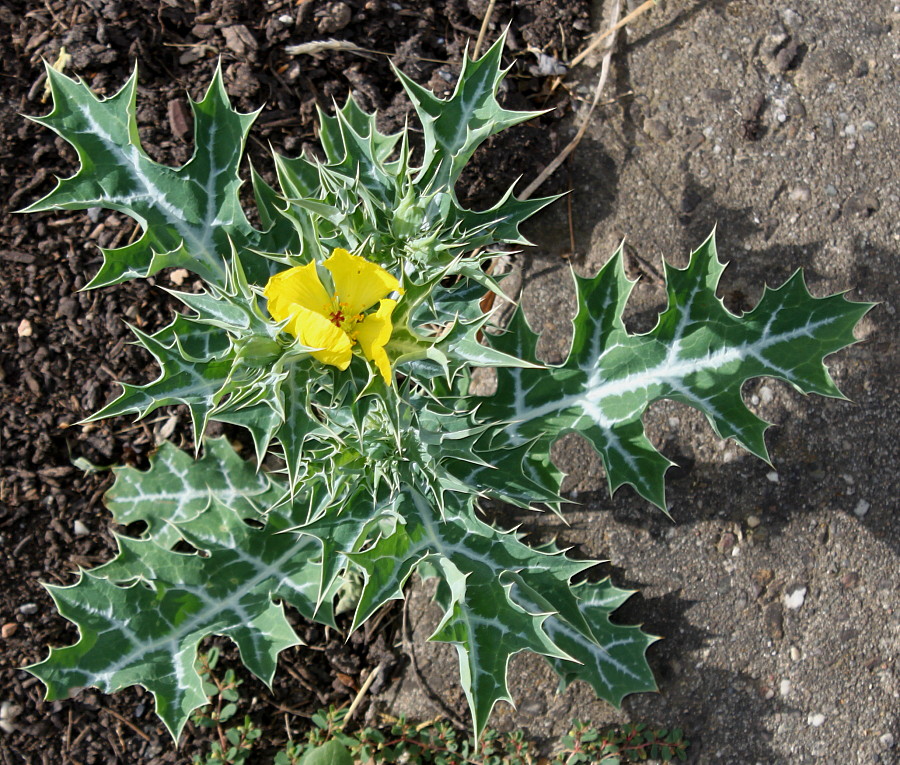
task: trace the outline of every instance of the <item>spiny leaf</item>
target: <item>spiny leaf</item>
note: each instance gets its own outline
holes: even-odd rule
[[[513,448],[492,450],[490,462],[477,461],[478,448],[470,441],[465,444],[468,448],[468,455],[464,448],[456,452],[448,449],[444,450],[445,467],[461,484],[488,497],[531,509],[535,503],[544,503],[556,508],[563,501],[558,492],[560,477],[556,471],[526,471],[535,461],[526,461],[533,447],[529,442]],[[485,440],[490,441],[490,433]]]
[[[135,276],[148,276],[167,266],[184,266],[215,285],[224,283],[223,253],[228,251],[228,234],[242,241],[253,232],[241,209],[238,197],[240,182],[237,172],[246,137],[256,114],[243,115],[231,110],[219,67],[203,100],[190,103],[194,113],[196,148],[191,160],[178,170],[152,161],[140,145],[135,117],[136,69],[120,92],[105,100],[97,99],[83,82],[73,80],[48,66],[48,78],[55,105],[49,116],[32,119],[54,130],[76,149],[81,165],[74,177],[59,181],[55,190],[25,210],[105,208],[122,211],[139,221],[144,233],[137,242],[120,250],[105,251],[105,263],[89,286],[94,287],[116,283]]]
[[[368,487],[345,486],[349,481],[342,481],[342,496],[335,496],[331,491],[327,503],[321,500],[317,503],[324,507],[323,512],[311,513],[313,519],[296,529],[298,534],[314,537],[321,545],[321,569],[322,579],[319,592],[320,598],[324,598],[335,584],[348,562],[344,554],[357,552],[368,540],[371,527],[389,514],[389,509],[374,499]]]
[[[176,314],[174,321],[151,336],[157,343],[169,349],[177,347],[184,359],[200,362],[206,362],[223,357],[231,350],[231,342],[228,335],[205,323],[199,322],[182,314]]]
[[[47,660],[28,668],[47,685],[49,699],[65,698],[74,687],[95,686],[108,693],[140,682],[156,696],[158,713],[176,739],[192,711],[207,702],[201,681],[193,666],[199,641],[210,634],[227,635],[238,644],[244,664],[267,684],[271,681],[278,652],[299,642],[273,597],[284,597],[295,603],[303,601],[309,616],[313,613],[318,574],[308,562],[309,553],[285,535],[257,532],[235,518],[251,535],[265,535],[271,544],[245,543],[228,553],[223,548],[211,549],[209,558],[168,552],[149,541],[129,540],[120,543],[141,566],[130,560],[130,573],[145,572],[152,582],[152,588],[140,583],[125,588],[87,572],[74,587],[49,589],[61,614],[77,624],[82,638],[73,646],[52,650]],[[272,569],[284,573],[282,581],[273,580]],[[108,573],[122,576],[122,569],[111,568]],[[290,546],[283,550],[273,549],[277,543]],[[163,577],[178,574],[172,581]]]
[[[618,707],[626,695],[636,692],[656,690],[656,684],[645,658],[646,649],[658,638],[645,634],[639,627],[616,625],[609,620],[609,613],[623,603],[632,593],[614,588],[607,579],[596,585],[583,583],[576,587],[536,572],[525,571],[515,577],[512,598],[529,610],[550,608],[555,611],[543,625],[547,634],[572,660],[548,657],[548,661],[559,676],[561,688],[578,679],[586,681],[599,697]]]
[[[463,168],[479,145],[490,136],[516,124],[538,116],[541,112],[510,111],[501,107],[495,97],[505,73],[500,64],[506,37],[504,33],[482,57],[474,61],[464,56],[462,69],[455,90],[449,99],[442,100],[395,68],[396,73],[413,104],[422,123],[425,140],[424,158],[416,183],[423,189],[453,188]]]
[[[81,639],[70,647],[53,649],[47,660],[28,668],[47,685],[49,699],[65,698],[74,688],[90,685],[109,692],[138,683],[148,688],[156,697],[158,713],[176,739],[192,711],[207,702],[195,664],[198,643],[208,635],[227,635],[237,643],[243,663],[266,684],[271,682],[279,652],[299,642],[276,599],[287,601],[305,616],[333,626],[333,600],[338,584],[320,595],[321,569],[315,544],[286,531],[297,522],[290,505],[275,506],[285,491],[241,461],[224,440],[209,442],[203,459],[197,463],[168,445],[154,458],[149,471],[120,470],[110,501],[118,520],[145,520],[151,525],[147,539],[118,537],[119,553],[111,562],[84,574],[72,587],[48,587],[62,615],[79,625]],[[164,548],[170,540],[160,523],[177,530],[176,538],[183,539],[204,554],[182,554]],[[256,529],[245,522],[244,517],[262,518],[266,525]]]
[[[468,323],[458,320],[453,321],[433,347],[450,358],[470,367],[536,367],[532,363],[485,345],[479,342],[479,334],[490,317],[485,316],[477,321]]]
[[[447,224],[459,232],[458,238],[466,250],[474,249],[478,247],[490,247],[500,243],[526,245],[531,244],[522,235],[519,229],[520,224],[560,197],[554,197],[520,200],[515,197],[511,186],[498,202],[487,210],[476,211],[463,208],[453,201],[451,205]]]
[[[225,438],[205,439],[203,457],[194,459],[168,442],[164,442],[151,459],[150,467],[146,472],[127,466],[114,469],[115,483],[106,493],[104,501],[117,523],[126,525],[139,521],[147,524],[146,535],[167,550],[183,537],[178,531],[179,525],[195,518],[208,507],[213,498],[232,509],[242,517],[260,519],[283,496],[284,488],[276,485],[266,473],[255,471],[252,465],[238,456]]]
[[[431,502],[407,480],[397,498],[397,513],[403,521],[369,548],[348,556],[366,575],[354,622],[357,627],[388,600],[402,598],[402,585],[415,569],[440,577],[436,599],[446,614],[431,639],[454,643],[459,653],[461,677],[478,735],[497,700],[509,700],[506,669],[511,656],[525,649],[544,655],[564,678],[582,676],[594,685],[601,696],[618,703],[625,694],[654,686],[643,654],[652,639],[635,629],[610,624],[605,607],[618,603],[605,588],[591,590],[581,587],[585,605],[569,589],[570,578],[594,563],[590,561],[573,561],[555,551],[540,551],[523,544],[514,534],[501,532],[477,519],[471,499],[451,492],[444,499],[443,517],[438,517]],[[577,662],[587,657],[599,664],[582,672]],[[545,600],[534,596],[532,587],[548,591]]]
[[[210,414],[226,392],[226,386],[232,376],[234,357],[216,358],[198,363],[196,360],[184,357],[177,346],[168,347],[154,337],[132,327],[140,345],[147,349],[159,363],[161,370],[160,376],[153,382],[139,386],[121,383],[123,390],[119,396],[100,410],[87,418],[85,422],[131,413],[141,418],[162,406],[173,404],[184,404],[188,406],[192,419],[195,443],[199,444]]]
[[[493,449],[534,439],[547,445],[566,432],[578,432],[588,439],[603,459],[612,491],[627,482],[647,499],[665,509],[663,475],[671,463],[654,448],[645,436],[641,418],[650,403],[668,397],[704,412],[718,435],[731,438],[759,457],[768,459],[763,435],[767,424],[747,409],[741,398],[741,385],[750,378],[764,376],[786,380],[802,392],[841,396],[822,362],[824,357],[854,342],[853,327],[872,305],[850,302],[840,295],[813,299],[798,272],[778,289],[767,289],[756,309],[742,316],[731,315],[714,293],[722,271],[712,235],[691,257],[690,264],[682,270],[666,266],[668,306],[654,329],[643,335],[628,335],[621,317],[632,286],[623,272],[620,250],[595,278],[575,277],[579,309],[571,349],[565,364],[546,370],[502,368],[498,370],[498,395],[482,399],[479,414],[488,421],[510,422],[491,442]],[[519,316],[512,332],[489,340],[499,349],[531,353],[536,339]]]
[[[377,131],[375,116],[362,110],[351,96],[342,110],[338,111],[335,117],[330,117],[320,110],[320,138],[327,157],[330,170],[342,173],[351,179],[357,179],[374,195],[385,204],[393,203],[397,183],[385,170],[387,160],[401,137],[400,133],[387,136]]]
[[[294,363],[278,387],[281,422],[275,433],[282,447],[287,466],[290,485],[294,488],[300,479],[304,464],[306,444],[310,437],[321,431],[310,410],[309,404],[314,383],[310,378],[310,370],[302,368]]]
[[[261,464],[278,429],[284,420],[271,402],[266,402],[244,407],[235,410],[219,409],[211,416],[212,420],[240,426],[246,429],[250,434],[253,441],[257,463]]]

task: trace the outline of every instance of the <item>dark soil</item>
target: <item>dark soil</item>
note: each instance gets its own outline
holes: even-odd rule
[[[11,733],[0,733],[2,763],[190,763],[192,754],[208,751],[215,733],[189,725],[177,749],[152,711],[152,697],[137,687],[107,697],[89,689],[66,701],[45,703],[41,683],[18,668],[44,659],[49,648],[76,642],[76,628],[58,615],[41,583],[73,584],[76,570],[108,560],[115,549],[102,496],[112,481],[109,471],[87,472],[74,463],[146,465],[148,456],[163,437],[190,447],[188,419],[181,410],[166,410],[139,424],[123,418],[82,426],[77,422],[119,393],[115,381],[146,382],[157,374],[146,354],[130,345],[126,321],[149,332],[169,322],[173,307],[155,282],[169,287],[177,276],[166,275],[95,292],[78,292],[102,262],[98,248],[125,244],[136,225],[124,216],[97,212],[58,212],[27,216],[9,214],[48,193],[57,177],[75,172],[76,156],[65,142],[20,115],[48,112],[41,59],[56,62],[62,47],[72,57],[64,72],[82,76],[98,94],[111,95],[122,85],[137,61],[140,77],[137,118],[144,147],[157,160],[180,165],[191,155],[190,119],[185,92],[199,98],[220,55],[228,91],[242,112],[266,105],[250,138],[249,153],[256,167],[271,178],[268,144],[291,156],[315,147],[317,105],[329,111],[351,91],[366,109],[380,109],[384,130],[400,127],[409,110],[386,56],[329,51],[294,59],[284,53],[285,45],[334,38],[393,55],[393,63],[440,94],[449,92],[466,46],[474,44],[487,0],[410,1],[213,0],[208,11],[183,0],[99,0],[26,2],[10,0],[0,6],[0,94],[0,181],[4,190],[0,223],[0,445],[0,552],[2,556],[0,700],[20,709]],[[558,149],[555,124],[569,106],[563,88],[551,98],[545,81],[535,76],[536,50],[563,58],[577,47],[588,29],[587,0],[499,0],[486,43],[510,23],[509,62],[516,65],[503,94],[510,108],[555,108],[549,115],[493,139],[489,158],[482,150],[460,184],[460,197],[474,206],[492,203],[522,172],[533,177]],[[325,704],[348,704],[371,668],[385,661],[378,683],[389,683],[396,655],[398,610],[384,614],[375,636],[364,631],[349,637],[297,621],[297,632],[308,645],[283,653],[273,693],[246,676],[238,719],[246,712],[265,730],[259,761],[270,761],[274,748],[307,726],[306,716]],[[226,642],[220,669],[240,666]]]

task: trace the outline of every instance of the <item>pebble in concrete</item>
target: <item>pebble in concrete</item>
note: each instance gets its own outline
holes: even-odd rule
[[[802,587],[795,590],[784,598],[785,607],[790,610],[798,610],[804,603],[807,592],[807,587]]]

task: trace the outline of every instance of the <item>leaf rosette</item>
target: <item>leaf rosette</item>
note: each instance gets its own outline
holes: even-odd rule
[[[190,310],[154,334],[132,331],[161,367],[157,380],[130,386],[90,419],[130,413],[143,417],[163,405],[184,404],[192,415],[197,453],[193,458],[169,445],[161,446],[146,472],[122,467],[105,499],[117,522],[146,524],[141,537],[118,536],[118,555],[68,587],[49,587],[62,615],[78,624],[81,639],[30,668],[54,700],[88,684],[109,692],[136,683],[151,689],[166,727],[177,738],[192,711],[206,702],[197,668],[197,646],[208,634],[229,636],[248,668],[269,684],[281,650],[298,642],[283,613],[285,605],[333,626],[338,593],[354,578],[362,582],[351,625],[355,629],[402,592],[412,574],[438,578],[436,600],[445,615],[431,638],[455,645],[476,733],[482,730],[497,700],[510,700],[506,673],[511,656],[526,650],[544,655],[563,685],[580,678],[613,705],[627,694],[656,688],[644,654],[655,638],[609,617],[632,593],[584,577],[597,561],[576,561],[552,546],[536,548],[482,520],[479,504],[485,498],[559,511],[562,475],[549,460],[552,443],[566,432],[580,433],[601,456],[613,491],[625,483],[663,509],[666,459],[648,442],[640,418],[653,401],[671,398],[703,411],[716,432],[766,460],[765,423],[745,408],[740,387],[753,376],[777,377],[806,393],[839,396],[822,360],[853,341],[853,327],[870,306],[840,297],[813,298],[798,273],[742,317],[729,313],[715,294],[722,270],[712,237],[693,253],[687,269],[666,268],[668,304],[653,331],[629,335],[621,318],[632,287],[617,253],[595,278],[575,277],[578,305],[569,357],[558,367],[537,358],[537,338],[520,310],[501,334],[484,333],[483,294],[501,289],[482,267],[502,246],[525,244],[518,226],[553,199],[521,201],[510,190],[488,211],[463,208],[453,191],[462,169],[484,139],[535,115],[503,109],[498,98],[503,38],[476,62],[466,58],[454,93],[444,101],[398,72],[423,128],[421,159],[413,165],[408,130],[386,136],[352,98],[332,116],[320,114],[323,159],[275,157],[278,191],[250,172],[261,228],[251,226],[239,203],[239,164],[254,115],[233,111],[218,68],[203,99],[191,103],[195,120],[195,154],[181,169],[157,164],[141,149],[135,117],[136,72],[117,95],[100,100],[83,84],[47,68],[54,109],[38,119],[75,147],[82,167],[27,211],[103,207],[127,213],[142,226],[135,244],[109,251],[90,288],[152,275],[168,265],[188,268],[207,284],[201,293],[172,293]],[[255,461],[244,461],[223,439],[202,439],[212,420],[246,428],[254,442]],[[469,395],[471,368],[496,367],[499,390],[489,397]]]

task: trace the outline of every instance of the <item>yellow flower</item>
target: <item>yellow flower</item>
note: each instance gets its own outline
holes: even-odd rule
[[[401,291],[398,280],[387,271],[361,257],[338,248],[322,263],[331,275],[336,294],[330,295],[318,277],[315,262],[292,268],[271,277],[264,290],[269,312],[276,321],[288,320],[285,329],[303,344],[315,350],[311,353],[317,360],[344,370],[350,365],[353,345],[358,343],[365,357],[374,362],[387,384],[391,384],[390,362],[384,348],[392,333],[391,316],[397,301],[386,297],[393,292]],[[380,307],[373,313],[363,313],[377,303]]]

